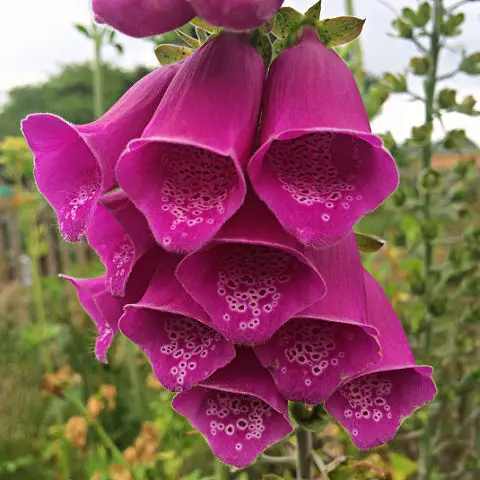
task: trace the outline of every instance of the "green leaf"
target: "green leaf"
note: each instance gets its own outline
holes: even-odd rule
[[[392,26],[398,31],[398,34],[400,38],[412,38],[413,34],[413,28],[403,20],[400,17],[392,22]]]
[[[177,35],[185,44],[194,49],[198,48],[201,44],[198,40],[192,37],[181,30],[176,28],[175,32]]]
[[[419,7],[417,11],[416,19],[417,21],[416,26],[419,27],[423,27],[430,21],[431,17],[431,7],[429,3],[427,2],[423,2]]]
[[[405,20],[411,24],[415,26],[417,22],[417,16],[414,10],[410,8],[406,7],[402,9],[402,14]]]
[[[460,66],[460,71],[461,71],[469,75],[480,75],[480,51],[470,55],[464,58]]]
[[[215,34],[219,33],[221,29],[217,27],[215,27],[211,25],[207,22],[199,17],[195,17],[195,18],[190,21],[190,22],[193,26],[201,29],[211,34]]]
[[[413,473],[417,471],[418,467],[417,463],[402,455],[398,453],[390,452],[389,457],[392,468],[392,480],[405,480],[410,477]]]
[[[87,27],[81,24],[75,24],[74,27],[82,34],[88,38],[92,38],[91,35],[92,34],[88,31]]]
[[[351,16],[343,16],[324,20],[317,23],[317,31],[322,41],[322,36],[324,37],[328,36],[326,45],[329,47],[334,47],[348,43],[358,38],[362,31],[365,19],[361,19]]]
[[[189,56],[194,50],[188,47],[170,44],[163,44],[159,45],[155,48],[155,54],[158,60],[161,65],[167,65],[175,63]]]
[[[396,76],[391,73],[385,73],[382,81],[390,90],[397,93],[401,93],[406,92],[407,88],[407,83],[406,76],[401,74]]]
[[[375,236],[361,233],[355,232],[356,239],[359,250],[363,253],[374,253],[378,251],[385,246],[386,242],[385,240]]]
[[[298,12],[294,9],[290,7],[282,7],[277,13],[275,20],[274,26],[272,31],[275,36],[280,39],[288,37],[290,33],[296,29],[300,24],[303,19],[303,15]]]
[[[307,10],[305,14],[305,20],[315,22],[319,21],[321,12],[322,4],[322,0],[319,0]]]

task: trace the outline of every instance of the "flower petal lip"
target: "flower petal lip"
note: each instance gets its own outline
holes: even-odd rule
[[[94,15],[96,23],[105,23],[127,35],[138,38],[159,35],[170,31],[180,27],[189,22],[195,15],[194,11],[187,0],[93,0],[92,5]]]
[[[284,438],[292,429],[288,415],[287,402],[281,397],[267,371],[262,368],[250,349],[238,347],[236,358],[224,368],[219,370],[200,385],[187,392],[178,394],[174,399],[172,405],[176,411],[187,417],[191,424],[205,436],[214,454],[227,463],[242,468],[247,466],[264,450],[272,444]]]
[[[167,87],[179,67],[177,64],[159,69],[145,76],[126,92],[115,105],[96,121],[85,125],[74,125],[55,115],[43,113],[30,115],[22,121],[22,131],[34,155],[34,174],[38,189],[52,206],[56,212],[61,233],[66,240],[73,242],[80,241],[88,227],[100,196],[116,186],[115,167],[120,155],[130,140],[140,135],[148,123]]]
[[[168,389],[174,391],[185,391],[204,380],[218,369],[228,364],[235,356],[235,348],[211,328],[209,317],[188,295],[175,278],[174,273],[180,256],[167,255],[157,269],[149,286],[141,300],[137,303],[125,306],[125,313],[120,321],[120,330],[145,352],[159,381]]]
[[[398,184],[398,172],[393,159],[377,136],[372,134],[365,109],[353,75],[340,57],[321,43],[314,30],[306,27],[298,43],[282,52],[272,64],[267,78],[263,99],[260,147],[249,162],[248,174],[256,192],[275,214],[285,229],[303,243],[322,248],[337,242],[347,235],[360,217],[373,210],[393,192]]]
[[[433,400],[437,390],[433,380],[431,367],[416,364],[401,324],[381,287],[371,275],[364,271],[367,297],[368,322],[378,329],[380,344],[382,348],[382,358],[377,364],[368,366],[365,371],[348,379],[326,400],[325,409],[348,430],[355,445],[361,449],[373,448],[391,440],[405,418],[418,408]]]
[[[277,331],[271,339],[265,343],[255,346],[254,350],[262,365],[269,369],[282,395],[289,400],[313,404],[322,403],[343,382],[344,377],[350,377],[364,370],[366,366],[376,363],[380,360],[380,346],[376,338],[379,333],[376,328],[366,324],[367,319],[362,265],[354,234],[350,233],[345,239],[329,248],[309,251],[315,264],[321,273],[327,286],[327,293],[322,299],[298,313]]]
[[[321,273],[308,256],[305,247],[284,231],[268,208],[249,190],[244,205],[207,246],[188,255],[180,262],[176,272],[177,277],[187,291],[209,314],[216,329],[229,340],[239,344],[253,345],[267,341],[278,329],[294,315],[320,299],[325,293],[325,283]]]
[[[146,216],[157,242],[169,251],[188,252],[204,246],[243,203],[246,190],[243,169],[250,155],[257,125],[265,68],[262,60],[243,34],[223,33],[204,45],[185,60],[178,74],[170,86],[152,120],[139,139],[131,142],[118,163],[117,177],[121,186],[137,207]]]
[[[124,298],[112,296],[106,289],[106,274],[96,278],[75,278],[64,275],[59,276],[69,281],[77,290],[78,297],[82,306],[96,324],[98,335],[96,342],[95,353],[98,360],[107,363],[106,353],[119,329],[119,322],[124,310],[124,306],[129,303],[134,303],[141,299],[151,280],[153,273],[165,254],[159,247],[153,247],[142,255],[133,267],[132,273],[127,284]]]
[[[197,14],[213,25],[233,30],[247,30],[255,28],[259,26],[273,16],[282,5],[284,0],[231,0],[227,1],[223,0],[190,0],[191,5],[193,6]]]
[[[155,245],[154,239],[149,229],[148,224],[143,216],[129,200],[123,192],[118,191],[101,197],[93,215],[87,233],[88,243],[97,253],[104,264],[107,272],[106,286],[112,295],[123,297],[128,279],[136,262],[146,251]]]

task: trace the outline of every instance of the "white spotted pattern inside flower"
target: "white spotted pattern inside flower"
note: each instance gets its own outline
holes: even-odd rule
[[[80,240],[84,232],[86,216],[88,216],[88,211],[91,207],[91,203],[95,198],[100,187],[100,184],[91,183],[82,186],[72,193],[67,205],[61,208],[59,212],[59,223],[60,229],[65,236],[70,240],[76,241]]]
[[[340,389],[339,393],[348,401],[350,408],[344,410],[344,417],[348,419],[353,418],[360,420],[371,420],[377,423],[385,416],[388,420],[392,418],[391,407],[388,402],[388,397],[392,394],[392,381],[382,374],[370,374],[351,381]],[[352,432],[353,436],[358,436],[358,430]]]
[[[290,140],[273,142],[265,158],[266,166],[278,179],[282,185],[282,189],[288,192],[295,201],[302,205],[309,207],[315,205],[323,207],[325,211],[321,217],[324,222],[329,222],[333,211],[337,208],[348,210],[353,202],[361,200],[362,196],[355,192],[355,171],[359,169],[362,163],[359,153],[359,140],[350,136],[325,132],[327,133],[312,133]],[[332,150],[337,139],[341,144],[338,148],[336,155],[346,156],[351,159],[351,173],[345,176],[339,174]]]
[[[223,218],[225,211],[225,202],[238,180],[234,164],[231,159],[199,148],[178,145],[174,147],[168,147],[168,155],[162,155],[159,159],[165,168],[164,181],[160,192],[161,206],[162,212],[169,212],[172,216],[171,231],[175,231],[180,225],[193,228],[202,224],[212,225],[217,223],[219,218]],[[163,243],[167,248],[170,244],[172,239],[168,236],[164,236]],[[188,233],[184,231],[181,236],[187,237]]]
[[[212,329],[201,323],[191,319],[177,315],[173,315],[164,322],[164,329],[168,336],[169,342],[162,345],[160,348],[161,353],[169,357],[174,361],[175,365],[170,368],[170,373],[176,380],[177,385],[176,391],[181,392],[188,372],[192,372],[196,370],[198,360],[204,360],[208,357],[210,352],[215,350],[217,345],[222,339],[220,335]]]
[[[231,312],[245,316],[245,320],[241,321],[239,325],[240,329],[255,329],[260,325],[262,315],[268,315],[277,308],[282,296],[279,288],[291,281],[291,273],[297,260],[288,253],[284,251],[264,246],[252,245],[235,245],[230,248],[219,269],[217,285],[218,296],[223,297],[228,306],[228,311],[223,315],[223,320],[228,323],[231,319]]]
[[[114,267],[114,271],[108,280],[109,286],[113,294],[117,294],[122,290],[120,286],[123,282],[124,277],[129,273],[128,267],[131,263],[134,257],[134,246],[129,236],[125,234],[121,242],[115,250],[112,257],[112,262]]]
[[[222,435],[235,438],[235,449],[240,452],[244,445],[244,441],[256,439],[261,439],[266,428],[266,418],[271,417],[273,411],[271,407],[262,400],[248,395],[222,392],[217,391],[213,391],[208,393],[206,402],[207,406],[206,415],[211,418],[210,425],[209,423],[211,436]]]
[[[345,356],[345,352],[338,349],[335,339],[335,330],[338,326],[329,322],[321,322],[303,319],[289,322],[279,333],[280,337],[280,346],[284,348],[285,359],[287,363],[294,364],[308,368],[310,372],[311,376],[305,376],[304,382],[307,387],[312,385],[312,381],[319,382],[314,378],[320,376],[330,367],[338,367]],[[287,374],[289,370],[286,366],[281,366],[285,363],[280,361],[279,367],[281,373]],[[355,336],[349,333],[348,340],[353,341]]]

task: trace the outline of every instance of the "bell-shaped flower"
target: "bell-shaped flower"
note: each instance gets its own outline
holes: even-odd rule
[[[401,324],[381,287],[371,275],[365,271],[366,304],[369,323],[379,331],[379,339],[383,355],[379,363],[369,366],[363,373],[345,381],[343,385],[332,394],[325,404],[325,409],[348,430],[355,445],[362,450],[376,447],[392,439],[404,419],[415,410],[433,399],[436,393],[436,387],[431,377],[432,368],[428,366],[417,366]]]
[[[188,419],[193,426],[205,436],[214,454],[226,463],[242,468],[248,466],[258,455],[272,444],[281,440],[292,430],[289,420],[286,400],[282,398],[269,374],[259,363],[250,349],[238,347],[236,358],[224,368],[219,370],[201,384],[186,392],[178,394],[173,401],[173,408]]]
[[[124,305],[137,302],[141,299],[149,284],[156,268],[166,254],[158,248],[152,248],[141,257],[135,265],[127,283],[124,297],[112,296],[110,292],[106,289],[107,279],[106,275],[95,278],[75,278],[63,275],[60,276],[69,281],[77,290],[79,301],[86,312],[92,319],[96,326],[98,335],[95,346],[95,354],[98,360],[106,363],[106,354],[119,328],[119,321],[124,312]]]
[[[210,376],[213,372],[229,363],[235,356],[235,348],[210,326],[209,316],[188,296],[173,274],[180,258],[175,255],[168,255],[158,267],[148,288],[141,300],[135,304],[126,306],[125,313],[120,322],[121,331],[142,349],[151,362],[154,373],[164,387],[170,390],[180,392],[188,389]]]
[[[271,18],[282,5],[284,0],[190,0],[191,5],[194,7],[196,14],[206,20],[213,25],[233,30],[249,30],[257,27]]]
[[[125,293],[125,287],[135,262],[150,248],[154,246],[155,242],[145,218],[121,190],[103,196],[92,217],[87,234],[88,243],[96,251],[106,268],[106,283],[107,289],[112,295],[122,297]]]
[[[257,123],[261,93],[265,69],[262,59],[249,43],[247,35],[225,33],[208,42],[186,59],[141,138],[130,143],[118,163],[117,172],[118,181],[129,197],[148,220],[152,231],[158,243],[168,250],[178,252],[195,250],[212,238],[226,220],[238,210],[244,199],[246,188],[242,170],[250,155]]]
[[[394,161],[379,139],[371,133],[369,122],[355,79],[341,58],[322,44],[312,28],[306,26],[298,43],[282,52],[273,63],[269,72],[264,93],[261,132],[261,146],[250,161],[248,170],[250,179],[256,192],[275,214],[285,229],[303,243],[324,248],[346,236],[360,217],[376,208],[394,191],[398,183],[398,174]]]
[[[252,345],[266,341],[286,322],[294,315],[316,302],[325,294],[325,285],[319,271],[307,257],[304,247],[284,231],[271,212],[253,193],[249,192],[246,200],[240,211],[233,217],[207,246],[186,256],[177,268],[177,277],[187,291],[208,313],[215,327],[225,338],[236,343]]]
[[[169,84],[178,69],[177,64],[172,66],[160,68],[146,76],[129,89],[116,104],[99,119],[91,123],[83,125],[74,125],[55,115],[45,113],[29,115],[22,123],[22,131],[34,155],[34,174],[38,189],[52,206],[57,214],[61,234],[68,241],[75,242],[80,241],[87,229],[100,195],[116,186],[115,167],[120,155],[130,140],[139,136],[150,120]]]
[[[314,404],[322,403],[342,382],[344,378],[352,376],[364,370],[367,365],[377,363],[380,359],[380,347],[376,339],[377,331],[374,327],[366,325],[365,293],[362,266],[355,236],[351,233],[342,241],[327,249],[315,251],[315,263],[322,275],[328,290],[323,299],[297,314],[277,331],[269,341],[255,347],[255,353],[263,365],[269,369],[282,395],[289,400]]]
[[[200,16],[213,25],[233,30],[246,30],[256,28],[275,14],[282,4],[284,0],[143,0],[93,0],[92,5],[95,18],[98,23],[106,23],[126,34],[135,37],[144,37],[162,34],[183,26],[196,16]]]
[[[188,0],[93,0],[92,5],[95,21],[99,23],[104,23],[109,25],[125,34],[135,37],[148,37],[165,33],[180,27],[189,22],[196,14]]]

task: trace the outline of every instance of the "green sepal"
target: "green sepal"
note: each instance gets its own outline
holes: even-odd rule
[[[275,17],[273,17],[259,27],[259,32],[263,35],[268,35],[273,32],[275,24]]]
[[[189,56],[194,50],[188,47],[171,44],[160,44],[155,49],[155,54],[160,64],[163,66],[175,63]]]
[[[200,17],[195,17],[195,18],[190,21],[190,22],[194,27],[199,28],[211,34],[215,34],[220,33],[221,29],[217,27],[211,25]]]
[[[363,253],[369,254],[374,253],[378,251],[383,248],[386,244],[385,240],[379,237],[362,233],[355,232],[355,236],[358,248]]]
[[[384,84],[393,92],[402,93],[407,91],[407,81],[406,76],[401,74],[396,76],[391,73],[385,73],[383,77],[382,82]]]
[[[452,109],[456,104],[456,94],[457,94],[456,90],[448,88],[444,88],[439,92],[437,100],[439,107],[445,109]]]
[[[319,21],[322,7],[322,1],[324,0],[319,0],[307,10],[304,16],[306,21],[306,22],[314,24]]]
[[[276,16],[275,21],[272,32],[276,37],[280,39],[288,37],[292,31],[294,31],[298,29],[303,19],[303,15],[298,12],[294,9],[290,7],[283,7],[278,11]]]
[[[327,47],[334,47],[346,44],[358,38],[362,31],[366,19],[361,19],[351,16],[341,16],[317,22],[316,28],[320,39]]]
[[[181,30],[176,28],[175,32],[180,39],[187,45],[193,49],[195,49],[202,45],[201,44],[198,40],[192,37]]]
[[[267,35],[258,35],[255,40],[254,45],[256,50],[262,57],[264,61],[267,70],[272,60],[273,54],[273,47],[271,42]]]
[[[322,403],[308,408],[305,404],[297,402],[289,402],[288,407],[290,417],[296,424],[305,429],[312,432],[318,432],[324,428],[324,419],[325,414]]]

